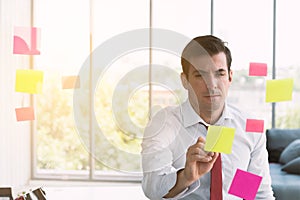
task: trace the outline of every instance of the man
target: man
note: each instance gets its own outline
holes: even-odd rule
[[[209,200],[216,196],[220,199],[242,199],[227,193],[237,169],[247,171],[263,177],[256,198],[265,200],[274,199],[271,187],[271,181],[269,173],[268,158],[266,147],[266,139],[264,134],[250,133],[245,132],[246,120],[248,116],[226,102],[227,93],[232,81],[233,74],[231,68],[231,53],[222,40],[210,35],[195,38],[184,48],[181,58],[182,69],[181,78],[183,86],[188,92],[188,100],[178,107],[167,107],[156,114],[146,128],[142,145],[142,165],[144,174],[142,184],[143,191],[147,197],[154,200],[161,199],[198,199]],[[210,125],[230,127],[236,129],[231,154],[204,151],[207,129]],[[213,169],[217,162],[222,174],[217,182],[211,179]],[[212,192],[212,187],[218,183],[221,183],[219,192]]]

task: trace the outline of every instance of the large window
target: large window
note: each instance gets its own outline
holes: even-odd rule
[[[163,39],[172,44],[178,45],[178,51],[172,51],[169,49],[153,48],[151,52],[152,57],[151,61],[153,65],[159,65],[158,70],[154,70],[153,74],[153,78],[160,75],[164,80],[168,76],[167,84],[163,84],[163,81],[157,80],[162,84],[154,84],[152,91],[152,107],[163,107],[167,105],[174,105],[180,103],[186,99],[186,92],[181,85],[180,76],[181,71],[180,56],[181,52],[188,41],[198,35],[203,35],[210,34],[210,2],[205,0],[191,0],[187,1],[175,0],[166,0],[162,1],[158,0],[152,0],[152,29],[167,29],[175,32],[169,34],[173,37]],[[161,34],[154,34],[152,38],[154,44],[161,43]],[[176,34],[183,34],[183,38],[178,35]]]
[[[258,119],[263,119],[265,122],[265,128],[271,128],[271,104],[265,102],[265,84],[267,79],[272,79],[272,44],[273,10],[273,5],[272,1],[262,1],[258,0],[250,1],[244,1],[228,0],[230,1],[214,0],[214,13],[215,13],[213,26],[214,34],[222,38],[227,42],[231,50],[233,59],[232,63],[233,77],[233,84],[229,96],[229,101],[238,107],[251,113]],[[249,76],[249,66],[250,62],[266,63],[268,67],[268,77],[259,77]]]
[[[283,128],[299,128],[300,116],[300,78],[299,80],[300,72],[300,60],[299,53],[300,37],[299,39],[300,30],[299,26],[294,26],[297,24],[297,20],[300,16],[298,10],[300,7],[300,2],[293,0],[284,1],[282,0],[277,0],[277,24],[276,31],[277,35],[276,40],[276,78],[280,79],[289,78],[293,78],[294,82],[293,98],[292,101],[283,102],[276,104],[276,126]]]
[[[76,175],[84,175],[87,179],[89,166],[89,155],[76,132],[76,125],[73,118],[73,89],[63,89],[62,83],[63,77],[73,76],[78,74],[83,62],[89,56],[89,5],[86,0],[75,1],[69,0],[63,1],[55,0],[53,1],[35,1],[34,6],[34,26],[41,28],[41,55],[34,57],[34,68],[44,71],[44,77],[43,94],[37,96],[35,100],[37,115],[35,137],[36,150],[35,159],[36,164],[35,169],[36,176],[47,177],[50,173],[52,178],[60,178],[63,173],[66,180],[71,176]],[[88,112],[88,106],[86,106],[84,111]]]
[[[96,118],[92,126],[94,139],[92,149],[95,160],[95,174],[98,178],[105,177],[102,175],[111,175],[115,174],[122,175],[122,180],[126,180],[125,176],[130,176],[133,178],[139,175],[140,170],[140,163],[139,154],[141,150],[140,146],[142,135],[142,129],[148,121],[149,90],[147,86],[137,88],[138,82],[136,75],[130,75],[134,70],[149,63],[149,50],[135,47],[131,47],[133,37],[129,39],[125,36],[127,32],[148,27],[149,21],[149,1],[132,0],[126,1],[113,0],[111,1],[99,0],[101,1],[93,1],[92,13],[92,42],[94,51],[92,67],[93,74],[97,74],[95,78],[95,89],[94,99],[93,108]],[[145,81],[149,81],[148,70],[144,74]],[[105,53],[101,53],[105,43],[108,47]],[[103,56],[111,56],[111,59],[105,62]],[[127,39],[122,40],[117,39],[121,35]],[[107,63],[105,67],[102,63]]]
[[[33,64],[35,69],[43,70],[45,74],[43,90],[43,94],[35,96],[34,102],[37,112],[37,118],[34,124],[34,163],[34,178],[137,181],[141,179],[140,154],[143,129],[153,114],[162,107],[178,104],[187,98],[186,92],[180,84],[180,54],[185,44],[193,37],[212,33],[226,41],[232,52],[233,58],[232,66],[234,77],[228,100],[242,109],[251,112],[258,118],[265,120],[265,128],[272,128],[272,104],[265,102],[265,83],[276,73],[276,78],[294,78],[295,84],[292,102],[275,103],[276,126],[286,128],[292,128],[300,125],[291,122],[299,121],[300,109],[295,99],[299,99],[300,83],[296,78],[300,73],[300,61],[297,55],[297,44],[300,45],[299,32],[295,21],[300,16],[297,11],[298,5],[297,1],[277,1],[277,9],[274,13],[274,1],[249,0],[245,1],[229,0],[190,0],[186,1],[176,0],[149,0],[145,1],[135,0],[124,1],[120,0],[104,1],[106,0],[50,1],[34,1],[33,11],[34,17],[33,26],[41,28],[41,55],[35,56]],[[268,64],[268,73],[266,77],[249,77],[248,72],[249,62],[260,62]],[[69,89],[62,88],[63,80],[70,76],[76,76],[78,87]],[[276,13],[276,30],[273,25]],[[277,36],[273,42],[274,29]],[[276,70],[272,71],[274,65]]]

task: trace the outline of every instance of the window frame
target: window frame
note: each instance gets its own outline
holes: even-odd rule
[[[62,181],[68,180],[72,181],[76,180],[85,181],[108,181],[131,182],[140,182],[142,177],[141,174],[134,176],[117,174],[119,175],[114,175],[110,173],[98,173],[95,169],[95,162],[91,154],[89,156],[89,160],[90,170],[83,174],[69,172],[61,173],[37,173],[37,159],[36,138],[37,122],[33,120],[30,125],[31,129],[31,179],[36,180],[64,180]],[[272,37],[273,39],[272,72],[272,79],[276,79],[276,16],[276,0],[273,0],[273,33]],[[210,30],[211,34],[214,34],[214,0],[210,0],[211,5],[210,12]],[[153,8],[152,4],[153,0],[149,0],[149,25],[150,31],[153,27]],[[276,103],[272,103],[272,128],[275,128],[276,116],[275,117],[276,109]],[[35,26],[34,25],[34,1],[36,0],[31,0],[31,25]],[[149,107],[151,107],[152,93],[152,86],[149,82]],[[151,40],[150,39],[149,66],[151,66],[152,60]],[[30,69],[34,69],[34,57],[30,55]],[[35,98],[31,94],[30,99],[31,105],[35,105]],[[92,7],[93,0],[89,0],[90,8],[90,14],[92,15],[93,10]],[[91,33],[90,42],[90,53],[92,52],[93,46],[92,39],[92,35]],[[93,134],[90,130],[91,143],[93,140]],[[92,153],[94,150],[94,146],[90,144]],[[149,76],[151,79],[151,68],[149,68]],[[90,18],[90,23],[94,19]],[[89,31],[92,32],[92,30]]]

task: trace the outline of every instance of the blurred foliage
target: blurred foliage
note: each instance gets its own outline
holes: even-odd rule
[[[239,70],[235,70],[233,71],[232,88],[238,90],[240,90],[241,87],[245,89],[251,89],[258,88],[263,89],[264,85],[264,77],[254,76],[249,76],[249,70],[241,69]]]
[[[294,79],[294,84],[293,91],[300,91],[300,82],[298,77],[300,77],[300,66],[296,65],[293,65],[288,67],[285,69],[283,69],[279,72],[286,75],[284,77],[288,78],[290,77]]]
[[[276,121],[276,128],[300,128],[300,106],[293,108],[288,108],[285,114],[278,117]]]
[[[89,135],[82,134],[88,131],[88,124],[75,126],[73,116],[73,89],[62,90],[58,74],[52,76],[48,76],[48,80],[44,81],[43,89],[44,93],[36,97],[37,123],[37,159],[38,169],[75,170],[85,170],[89,169],[89,139],[84,137]],[[92,154],[96,161],[96,170],[113,170],[124,169],[135,172],[140,170],[140,159],[130,160],[131,155],[139,155],[141,149],[140,145],[143,132],[143,127],[148,123],[148,92],[144,90],[139,91],[134,94],[128,102],[128,106],[124,107],[113,114],[112,109],[112,89],[110,85],[106,83],[101,83],[101,87],[96,90],[94,102],[95,113],[97,121],[94,128],[95,140],[95,152]],[[140,128],[138,132],[132,133],[126,131],[126,127],[121,127],[120,124],[126,124],[125,120],[116,123],[114,115],[122,116],[124,114],[129,116],[133,124]],[[89,106],[83,103],[80,106],[80,112],[87,117],[89,113]],[[77,134],[76,128],[81,133]],[[81,102],[87,102],[86,99]],[[122,92],[130,92],[126,90]],[[116,100],[123,100],[121,98]]]
[[[249,70],[247,69],[241,69],[237,70],[233,69],[233,87],[237,89],[240,89],[241,85],[243,88],[254,88],[252,87],[260,88],[264,88],[265,80],[267,80],[272,79],[271,72],[272,70],[270,66],[268,69],[268,77],[253,76],[249,76]],[[294,65],[292,65],[285,68],[278,68],[278,69],[276,73],[278,79],[278,75],[280,75],[280,79],[283,78],[293,78],[294,80],[294,85],[293,90],[296,91],[300,91],[300,81],[298,81],[298,77],[300,76],[300,66]]]
[[[81,170],[88,169],[88,154],[82,145],[75,131],[74,122],[72,112],[72,99],[73,95],[72,90],[61,90],[61,80],[56,77],[60,76],[50,75],[47,80],[44,81],[43,89],[44,93],[37,96],[36,101],[37,123],[37,142],[36,140],[37,148],[37,164],[39,169],[75,170]]]
[[[135,91],[136,88],[130,88],[130,83],[124,84],[118,92],[118,98],[113,99],[113,86],[107,82],[103,81],[100,87],[96,89],[94,97],[94,103],[93,107],[96,118],[93,129],[95,151],[92,156],[95,158],[96,170],[102,170],[107,171],[118,170],[136,172],[141,171],[139,155],[141,150],[141,141],[143,134],[143,127],[147,124],[149,116],[149,100],[148,87],[140,88]],[[73,115],[73,89],[61,90],[61,81],[58,74],[49,75],[44,82],[43,89],[44,93],[36,96],[37,128],[36,135],[37,155],[37,169],[70,170],[89,170],[89,124],[75,125]],[[276,123],[277,127],[284,128],[299,128],[300,114],[300,107],[288,110],[285,116],[279,116]],[[261,87],[263,83],[260,77],[249,77],[246,70],[241,70],[234,73],[234,84],[238,88],[242,86]],[[177,104],[185,100],[186,92],[176,88],[174,98],[171,102]],[[80,106],[80,111],[84,117],[88,117],[90,106],[87,105],[84,100]],[[295,90],[299,90],[300,86],[300,82],[295,82]],[[89,83],[81,83],[82,87],[87,87]],[[297,74],[298,72],[300,77],[300,70],[296,68]],[[125,100],[128,93],[130,98]],[[176,78],[170,77],[170,81]],[[89,96],[87,92],[85,99]],[[113,105],[117,105],[113,110]]]
[[[141,149],[140,145],[144,127],[148,120],[148,90],[142,90],[137,92],[128,99],[124,98],[130,93],[131,90],[129,86],[122,87],[122,91],[115,91],[121,93],[113,100],[113,88],[108,83],[102,82],[96,91],[95,96],[94,108],[97,121],[100,131],[95,128],[95,150],[96,166],[96,170],[107,170],[111,169],[136,172],[141,171],[140,166],[140,159],[129,159],[140,154]],[[113,101],[116,106],[112,110]],[[134,131],[131,131],[132,127],[126,125],[134,126]]]

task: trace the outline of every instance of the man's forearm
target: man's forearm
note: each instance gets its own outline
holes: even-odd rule
[[[164,198],[172,198],[179,194],[187,188],[192,184],[192,182],[188,182],[185,177],[184,174],[184,169],[177,171],[177,179],[175,184],[174,187],[169,190],[169,193],[164,196]]]

